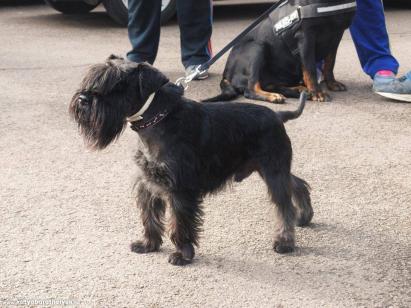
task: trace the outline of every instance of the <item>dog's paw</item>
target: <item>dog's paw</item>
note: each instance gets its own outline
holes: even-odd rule
[[[286,98],[282,94],[276,93],[270,93],[268,97],[268,101],[275,104],[282,104],[284,103]]]
[[[150,244],[145,243],[147,242],[141,241],[135,241],[137,242],[133,242],[130,246],[131,251],[139,254],[152,252],[160,250],[158,245]]]
[[[186,244],[184,244],[180,251],[184,259],[188,260],[192,260],[194,258],[195,254],[195,250],[192,244],[190,243]]]
[[[311,93],[310,98],[312,101],[323,102],[327,102],[331,101],[331,97],[328,93],[321,91],[317,92]]]
[[[308,226],[312,219],[314,214],[314,213],[312,209],[311,210],[304,212],[301,213],[297,220],[296,225],[300,227]]]
[[[338,92],[342,91],[346,91],[347,90],[346,86],[342,83],[335,80],[330,80],[332,81],[323,81],[328,89],[328,90]]]
[[[295,247],[294,241],[292,240],[281,240],[279,239],[274,241],[273,249],[278,253],[282,254],[285,253],[290,253],[294,251]]]
[[[173,252],[175,253],[170,254],[168,261],[170,264],[178,266],[183,266],[188,264],[191,263],[191,260],[188,260],[184,258],[182,253],[180,252]]]

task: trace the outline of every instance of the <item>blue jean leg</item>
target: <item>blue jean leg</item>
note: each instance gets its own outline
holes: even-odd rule
[[[350,30],[363,71],[372,78],[380,70],[390,70],[396,74],[398,70],[399,64],[395,58],[391,54],[388,35],[385,22],[384,9],[381,0],[357,0],[357,11],[352,24]]]

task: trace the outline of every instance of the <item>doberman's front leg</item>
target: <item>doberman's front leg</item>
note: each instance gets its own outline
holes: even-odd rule
[[[342,31],[338,38],[336,38],[329,54],[325,57],[324,61],[323,70],[324,82],[329,90],[332,91],[346,91],[346,86],[342,83],[335,80],[334,73],[334,69],[337,51],[340,42],[343,34],[343,32]]]
[[[315,43],[315,39],[314,41],[315,34],[305,31],[305,34],[298,37],[298,43],[302,67],[303,80],[309,92],[310,98],[314,101],[324,102],[325,101],[330,101],[331,99],[328,93],[322,91],[318,83],[317,70],[316,72]]]

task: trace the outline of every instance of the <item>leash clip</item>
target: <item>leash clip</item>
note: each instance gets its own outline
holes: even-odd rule
[[[187,90],[190,82],[200,75],[202,73],[206,71],[206,69],[202,70],[200,70],[200,67],[202,66],[197,66],[194,72],[187,76],[178,78],[175,83],[176,85],[181,87],[185,90]]]
[[[178,86],[184,89],[185,90],[187,90],[188,86],[188,82],[186,81],[186,77],[181,77],[177,79],[175,83]]]

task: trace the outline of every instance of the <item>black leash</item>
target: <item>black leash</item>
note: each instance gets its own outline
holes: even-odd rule
[[[195,72],[188,76],[177,79],[176,85],[180,86],[187,90],[188,84],[190,82],[199,75],[209,68],[230,49],[240,40],[259,24],[266,18],[267,18],[269,14],[282,4],[287,2],[289,0],[280,0],[274,4],[261,15],[251,24],[245,29],[228,44],[225,47],[209,60],[197,68]]]

